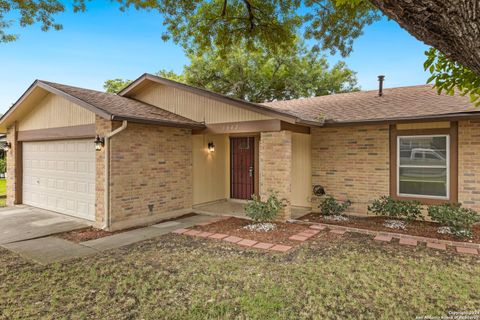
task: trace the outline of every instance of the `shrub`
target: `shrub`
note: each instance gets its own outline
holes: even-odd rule
[[[327,195],[325,199],[322,202],[319,207],[321,210],[321,214],[325,216],[341,215],[351,206],[351,202],[352,201],[348,200],[342,203],[340,203],[331,196]]]
[[[368,210],[376,214],[377,215],[393,217],[394,218],[403,219],[410,222],[419,218],[423,218],[421,210],[421,206],[420,202],[416,201],[396,200],[389,196],[382,196],[381,198],[374,200],[371,206],[368,206]]]
[[[2,159],[0,159],[0,173],[5,173],[6,171],[6,159],[4,158]]]
[[[474,223],[480,222],[480,216],[478,213],[471,209],[461,207],[461,204],[445,204],[441,205],[433,205],[428,207],[428,214],[431,219],[445,226],[449,227],[450,231],[454,234],[460,237],[471,237],[472,235],[471,228]]]
[[[271,191],[268,198],[264,203],[258,196],[254,195],[252,196],[252,200],[248,202],[245,208],[246,215],[252,219],[257,222],[265,222],[272,221],[276,218],[279,211],[284,205],[282,201],[278,199],[277,193]]]

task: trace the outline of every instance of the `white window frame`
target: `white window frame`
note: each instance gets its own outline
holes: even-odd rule
[[[396,167],[397,175],[397,188],[396,192],[398,197],[420,198],[450,200],[450,134],[438,134],[436,135],[397,135],[397,162]],[[400,193],[400,167],[407,168],[416,168],[420,167],[427,168],[445,168],[445,166],[428,166],[406,165],[400,165],[400,140],[403,138],[434,138],[437,137],[446,137],[446,168],[447,172],[446,187],[446,196],[434,196],[426,195],[410,194]]]

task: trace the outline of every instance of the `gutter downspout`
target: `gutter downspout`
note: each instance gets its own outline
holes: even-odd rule
[[[105,173],[104,180],[104,225],[102,229],[107,230],[110,228],[111,224],[110,205],[109,201],[110,195],[110,186],[109,188],[110,180],[110,138],[119,133],[127,128],[127,122],[128,121],[124,120],[121,126],[113,131],[105,135],[105,144],[104,153],[105,151],[104,162]]]

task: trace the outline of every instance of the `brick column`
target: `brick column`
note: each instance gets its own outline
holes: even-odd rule
[[[270,191],[278,192],[279,198],[284,200],[285,207],[279,214],[279,219],[286,220],[291,218],[291,185],[292,163],[292,133],[289,131],[282,131],[278,132],[261,132],[259,151],[260,195],[263,201],[268,197]]]
[[[20,204],[22,201],[21,197],[22,171],[21,144],[17,140],[17,123],[13,123],[7,130],[6,142],[11,144],[11,149],[6,153],[7,165],[6,179],[7,189],[7,197],[6,202],[7,206],[11,206],[16,204]]]

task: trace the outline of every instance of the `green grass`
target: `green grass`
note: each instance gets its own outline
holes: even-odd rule
[[[6,180],[4,179],[0,179],[0,195],[6,195]]]
[[[449,310],[476,310],[480,304],[480,264],[478,258],[434,251],[424,248],[411,249],[394,244],[377,244],[368,237],[348,234],[342,237],[335,237],[323,232],[313,242],[304,245],[287,254],[273,254],[243,248],[216,241],[173,235],[167,235],[154,240],[67,263],[47,266],[36,265],[0,248],[0,319],[261,319],[412,319],[418,316],[445,316]]]
[[[4,179],[0,179],[0,196],[5,196],[6,194],[6,180]],[[6,204],[6,199],[4,198],[0,198],[0,207],[5,206]]]

